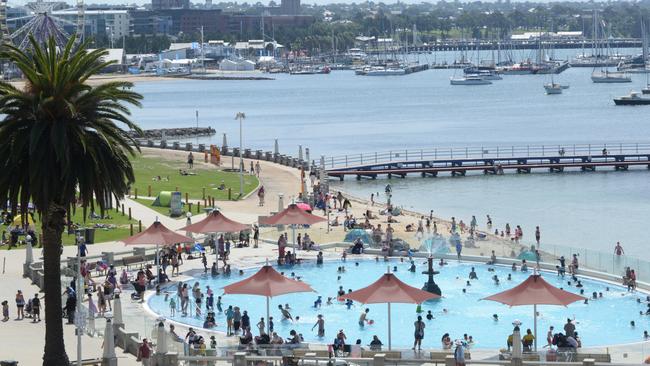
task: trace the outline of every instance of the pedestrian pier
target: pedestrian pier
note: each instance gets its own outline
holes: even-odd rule
[[[404,177],[415,174],[424,177],[435,177],[442,173],[460,177],[473,172],[480,174],[500,175],[509,172],[523,174],[530,173],[535,170],[557,173],[567,170],[592,171],[599,169],[627,170],[637,166],[650,169],[650,143],[604,143],[600,144],[570,144],[482,147],[410,149],[326,157],[320,161],[329,177],[338,177],[341,181],[347,176],[354,176],[358,179],[366,178],[375,179],[379,176],[396,177]]]

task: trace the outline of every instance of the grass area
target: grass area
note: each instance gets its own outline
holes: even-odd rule
[[[164,216],[170,216],[170,208],[168,207],[154,206],[152,204],[154,201],[150,199],[144,198],[139,198],[137,199],[132,199],[135,201],[159,213]],[[184,211],[185,209],[185,204],[183,207]]]
[[[123,217],[121,213],[114,210],[108,211],[104,214],[110,217],[106,219],[95,219],[87,217],[85,223],[83,219],[83,210],[77,209],[72,216],[72,221],[82,227],[95,227],[96,224],[110,226],[110,228],[95,228],[95,243],[99,243],[119,240],[130,236],[130,224],[134,223],[134,229],[137,233],[137,220],[129,220],[127,212]],[[64,245],[73,245],[75,242],[75,234],[69,234],[65,231],[62,237]],[[37,233],[41,232],[40,228],[41,224],[38,215],[34,215],[34,228]],[[4,231],[8,228],[3,223],[0,227],[0,231]],[[86,213],[90,214],[90,210]],[[6,249],[6,246],[1,247]]]
[[[136,181],[132,187],[132,195],[137,187],[139,196],[149,196],[149,186],[151,186],[151,196],[156,197],[160,191],[174,191],[178,188],[185,200],[185,193],[189,194],[190,199],[203,200],[203,188],[205,188],[205,196],[211,196],[218,200],[228,200],[228,188],[231,188],[232,195],[230,199],[235,200],[239,198],[239,187],[240,181],[238,173],[221,171],[214,168],[196,164],[193,170],[187,170],[195,175],[183,175],[179,174],[179,169],[188,169],[185,160],[174,160],[162,158],[145,156],[139,156],[131,161],[134,167]],[[258,186],[258,179],[252,175],[244,174],[244,195],[248,194]],[[227,189],[221,190],[216,189],[223,182]],[[198,153],[195,161],[202,157]],[[158,176],[162,180],[157,180]]]

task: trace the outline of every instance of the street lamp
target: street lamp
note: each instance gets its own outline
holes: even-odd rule
[[[243,148],[242,122],[245,117],[246,119],[245,113],[241,112],[238,112],[234,118],[239,120],[240,134],[239,156],[240,160],[239,165],[241,166],[239,167],[240,173],[240,198],[243,197],[243,192],[244,194],[243,187],[244,186],[243,169],[244,165],[243,164],[242,152]]]

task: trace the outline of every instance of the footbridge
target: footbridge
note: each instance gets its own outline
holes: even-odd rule
[[[374,179],[380,176],[405,178],[408,174],[433,177],[443,173],[461,177],[472,172],[497,175],[509,172],[524,174],[535,170],[558,173],[567,170],[593,171],[600,169],[626,170],[637,166],[650,169],[650,142],[642,143],[559,144],[546,145],[455,147],[449,147],[395,150],[324,157],[321,161],[321,166],[329,177],[337,177],[342,181],[346,176]]]

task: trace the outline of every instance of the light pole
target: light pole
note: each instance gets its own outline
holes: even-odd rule
[[[75,321],[76,323],[75,327],[77,339],[77,365],[80,366],[82,365],[82,335],[83,331],[82,324],[82,320],[83,318],[81,314],[83,297],[81,294],[83,293],[83,281],[81,273],[81,247],[85,240],[78,235],[77,239],[77,254],[76,263],[77,267],[75,291],[76,301]]]
[[[195,112],[196,120],[196,130],[195,132],[196,136],[196,140],[197,146],[198,148],[199,138],[199,111],[198,108]]]
[[[240,160],[239,164],[240,176],[240,198],[243,197],[243,188],[244,184],[243,171],[243,159],[242,157],[243,143],[242,124],[242,120],[246,118],[245,113],[239,111],[236,115],[235,119],[239,119],[240,135],[239,156]]]

